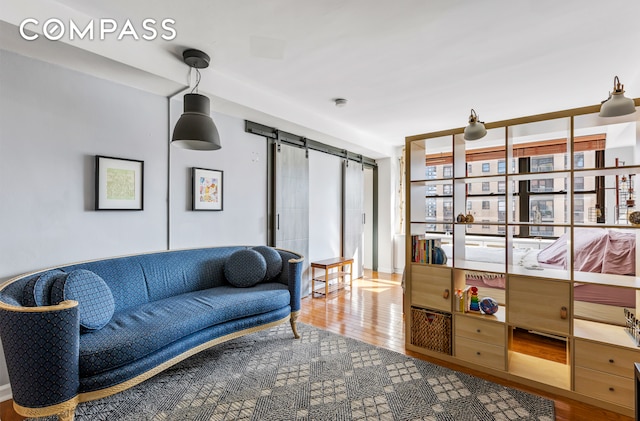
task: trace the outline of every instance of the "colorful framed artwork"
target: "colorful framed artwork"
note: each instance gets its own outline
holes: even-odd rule
[[[95,167],[95,210],[143,210],[143,169],[144,165],[143,161],[102,156],[96,156]]]
[[[223,211],[223,171],[199,168],[192,168],[192,169],[192,182],[193,186],[192,195],[192,206],[193,210],[215,211]]]

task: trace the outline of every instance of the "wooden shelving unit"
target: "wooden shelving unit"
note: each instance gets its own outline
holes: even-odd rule
[[[488,135],[479,141],[465,142],[461,128],[407,137],[406,142],[406,237],[405,303],[407,349],[435,357],[631,416],[635,409],[633,361],[640,361],[640,349],[624,326],[623,310],[605,317],[591,308],[611,310],[610,305],[588,307],[577,295],[576,288],[585,285],[608,291],[624,289],[626,295],[636,299],[629,309],[640,316],[640,277],[633,274],[594,273],[583,261],[581,242],[604,231],[633,237],[636,245],[640,237],[640,227],[630,225],[624,212],[635,204],[625,201],[636,196],[631,180],[640,181],[640,113],[608,119],[598,117],[598,105],[487,124]],[[451,355],[413,344],[411,336],[416,308],[451,315]],[[513,343],[516,328],[554,338],[566,350],[566,364],[516,351]],[[455,301],[455,292],[469,286],[473,277],[487,279],[488,285],[480,287],[480,295],[496,297],[501,309],[494,315],[460,312]],[[412,235],[439,240],[449,256],[443,265],[412,262]],[[558,258],[554,265],[539,263],[538,255],[554,249]],[[631,258],[640,269],[640,248]],[[640,99],[635,99],[636,107],[640,107]]]

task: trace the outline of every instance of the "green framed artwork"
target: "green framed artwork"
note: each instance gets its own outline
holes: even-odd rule
[[[95,210],[143,210],[143,175],[144,162],[137,160],[110,157],[97,155],[95,158]]]

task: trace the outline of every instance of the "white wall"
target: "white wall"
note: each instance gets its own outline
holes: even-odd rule
[[[392,215],[395,207],[394,184],[394,177],[395,171],[393,158],[377,159],[378,169],[378,272],[393,273],[394,269],[394,227]]]
[[[212,117],[220,134],[222,148],[215,151],[195,151],[172,147],[170,151],[171,172],[170,243],[171,249],[205,246],[230,245],[263,245],[267,243],[267,143],[264,137],[249,134],[244,131],[244,120],[216,113],[212,113]],[[192,167],[218,170],[223,171],[223,211],[192,211]],[[182,99],[171,101],[171,110],[172,128],[182,112]]]
[[[365,269],[373,269],[373,225],[374,221],[373,214],[373,169],[369,167],[365,167],[364,174],[364,211],[365,215],[364,222],[364,252],[363,263]]]
[[[310,237],[309,246],[309,262],[339,256],[341,252],[341,242],[342,158],[317,151],[309,150],[309,157],[309,233]]]

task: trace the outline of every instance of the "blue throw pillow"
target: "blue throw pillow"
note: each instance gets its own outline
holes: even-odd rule
[[[22,302],[24,306],[34,307],[39,306],[46,306],[51,305],[50,298],[50,294],[51,288],[56,279],[67,275],[59,269],[55,269],[33,276],[27,283],[23,289],[23,297]]]
[[[250,287],[255,285],[266,277],[267,263],[264,257],[256,251],[251,249],[243,249],[235,252],[228,258],[224,265],[224,271],[226,279],[234,286],[239,287]]]
[[[264,258],[266,262],[267,266],[266,274],[264,280],[269,281],[273,279],[279,275],[282,269],[282,257],[274,248],[266,246],[258,246],[251,249],[256,251],[261,254]]]
[[[78,269],[71,272],[65,277],[60,277],[55,281],[51,290],[51,304],[57,304],[65,300],[76,300],[79,304],[79,311],[80,325],[83,330],[97,330],[105,326],[111,319],[115,310],[115,303],[110,288],[100,276],[88,270]]]

